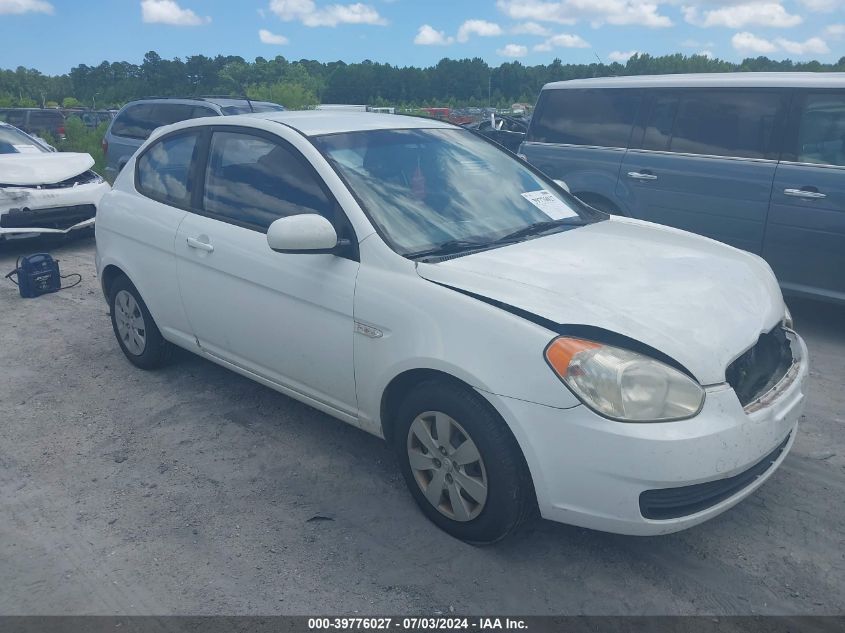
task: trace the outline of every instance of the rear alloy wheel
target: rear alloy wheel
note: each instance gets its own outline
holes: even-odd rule
[[[448,379],[435,379],[420,384],[407,395],[396,413],[393,442],[409,490],[424,514],[443,530],[462,540],[478,545],[493,543],[509,535],[535,513],[536,505],[532,483],[522,452],[507,425],[490,403],[475,390]]]
[[[172,345],[163,338],[150,313],[137,290],[127,277],[121,275],[112,283],[109,296],[113,329],[119,344],[126,357],[135,365],[143,369],[153,369],[165,365],[170,359],[172,352]]]

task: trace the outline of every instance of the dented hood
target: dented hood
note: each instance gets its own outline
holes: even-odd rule
[[[57,153],[21,154],[0,154],[0,185],[25,186],[41,185],[58,183],[83,173],[91,168],[94,164],[94,160],[89,154],[57,152]]]
[[[724,382],[726,366],[783,318],[784,306],[780,290],[770,267],[760,258],[709,239],[667,227],[634,220],[614,219],[435,264],[420,263],[416,271],[425,279],[491,299],[562,325],[586,325],[598,327],[641,341],[677,360],[704,385]]]

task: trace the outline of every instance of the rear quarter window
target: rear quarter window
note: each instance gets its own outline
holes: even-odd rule
[[[192,192],[192,166],[197,154],[198,136],[196,132],[167,136],[153,143],[138,159],[136,169],[136,188],[141,194],[165,204],[185,208],[189,206]]]
[[[554,89],[543,91],[529,133],[528,141],[563,144],[627,148],[632,128],[642,100],[641,90],[636,89]]]

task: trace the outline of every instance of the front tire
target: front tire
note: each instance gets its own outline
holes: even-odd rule
[[[164,366],[170,360],[172,353],[172,345],[163,338],[143,300],[137,290],[127,277],[121,276],[114,280],[110,290],[109,301],[113,329],[120,347],[127,359],[138,367],[147,370],[155,369]]]
[[[535,513],[536,503],[530,477],[522,453],[506,424],[485,399],[472,389],[447,381],[430,381],[420,385],[409,394],[399,408],[394,437],[394,444],[408,488],[425,515],[440,528],[459,539],[478,545],[490,544],[505,538]]]

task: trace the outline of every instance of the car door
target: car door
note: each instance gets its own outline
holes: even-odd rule
[[[764,248],[764,255],[787,290],[845,300],[845,89],[832,90],[813,90],[801,93],[795,100],[788,142],[776,172]]]
[[[636,135],[642,140],[632,146],[623,159],[616,193],[634,217],[676,227],[710,237],[755,253],[761,252],[770,196],[778,157],[780,134],[785,122],[789,94],[779,90],[720,89],[685,89],[652,91],[647,115]]]
[[[181,223],[176,240],[177,272],[183,303],[198,344],[205,353],[252,375],[350,419],[357,415],[353,360],[353,301],[358,259],[330,254],[283,254],[270,250],[265,236],[268,226],[282,216],[316,212],[331,219],[340,234],[350,237],[351,228],[322,179],[294,146],[274,135],[246,128],[216,127],[208,134],[204,184],[194,201],[196,209]]]

